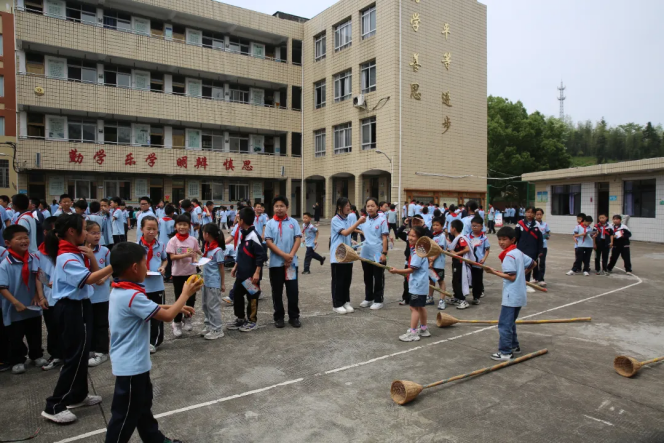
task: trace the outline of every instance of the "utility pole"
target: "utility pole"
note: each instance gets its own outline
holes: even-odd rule
[[[565,97],[564,92],[566,88],[563,84],[562,80],[561,79],[561,84],[558,88],[559,92],[559,96],[558,99],[560,102],[560,115],[559,117],[561,121],[564,120],[565,115],[564,110],[564,102],[566,99],[566,95]]]

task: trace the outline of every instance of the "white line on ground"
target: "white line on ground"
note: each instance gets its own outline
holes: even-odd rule
[[[586,415],[583,416],[585,417],[592,420],[603,423],[604,424],[611,426],[615,426],[612,423]]]

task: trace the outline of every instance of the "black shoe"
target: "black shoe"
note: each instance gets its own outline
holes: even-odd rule
[[[244,319],[235,319],[237,320],[233,323],[227,324],[226,328],[228,329],[226,330],[237,330],[246,323],[246,320]]]
[[[321,262],[321,266],[324,265],[325,261],[326,261],[326,257],[323,257]]]
[[[285,324],[283,319],[278,319],[280,320],[275,320],[275,327],[278,328],[284,328]]]
[[[302,275],[309,274],[310,274],[310,271],[308,270],[304,270],[302,273]]]
[[[299,328],[301,327],[301,323],[298,317],[293,319],[289,319],[289,324],[295,328]]]
[[[8,363],[0,363],[0,372],[3,372],[8,370],[12,368],[12,365]]]

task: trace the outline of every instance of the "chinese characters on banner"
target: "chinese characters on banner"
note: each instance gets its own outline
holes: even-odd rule
[[[207,162],[207,158],[205,157],[198,157],[196,161],[196,163],[195,168],[199,169],[200,168],[206,169],[208,165]]]
[[[93,159],[98,165],[102,165],[104,163],[106,155],[104,149],[100,149],[94,154]]]
[[[84,158],[83,154],[78,152],[77,149],[71,149],[69,153],[69,162],[72,163],[82,164]]]
[[[177,167],[184,168],[186,169],[188,167],[187,162],[187,156],[184,156],[177,159],[176,162]]]
[[[133,155],[132,153],[128,153],[125,159],[125,165],[128,166],[135,165],[136,163],[135,158],[134,160]]]
[[[145,160],[148,164],[148,166],[152,168],[155,165],[157,158],[156,154],[153,152],[148,155]]]

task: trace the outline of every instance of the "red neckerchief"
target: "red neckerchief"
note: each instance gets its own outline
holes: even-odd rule
[[[499,258],[501,262],[502,263],[507,254],[508,253],[513,250],[517,248],[517,246],[513,244],[511,245],[505,249],[499,254]]]
[[[172,218],[168,217],[163,217],[162,220],[165,221],[172,221]]]
[[[44,242],[39,246],[38,250],[45,256],[48,256],[48,254],[45,247],[45,243]]]
[[[147,266],[148,272],[150,269],[150,263],[153,257],[153,246],[156,242],[156,238],[154,238],[152,242],[148,244],[149,243],[146,243],[143,237],[140,240],[143,245],[148,247],[147,256]]]
[[[238,241],[239,241],[240,230],[239,225],[236,227],[236,231],[234,235],[234,249],[237,248]]]
[[[83,258],[85,267],[89,269],[91,264],[89,259],[84,255],[78,247],[65,240],[60,239],[58,247],[58,256],[66,253],[70,253],[75,254]]]
[[[194,205],[195,208],[197,208],[201,206],[197,204],[195,202]]]
[[[115,281],[110,285],[114,288],[123,289],[134,290],[141,293],[146,294],[145,288],[143,286],[136,283],[125,281]]]
[[[280,218],[275,214],[273,218],[275,220],[279,222],[279,233],[281,237],[283,235],[282,230],[282,223],[283,221],[288,219],[288,217],[286,214],[285,216]]]
[[[521,220],[517,223],[521,226],[524,231],[528,233],[536,239],[537,239],[537,234],[531,231],[531,229],[527,227],[524,221],[525,220]]]
[[[18,224],[22,217],[26,215],[32,218],[34,218],[31,212],[30,211],[26,211],[26,212],[21,213],[14,224]]]
[[[176,237],[179,241],[183,242],[186,241],[189,236],[189,233],[185,234],[176,233]]]
[[[30,256],[29,251],[26,251],[23,256],[21,256],[10,248],[6,251],[15,258],[23,263],[22,267],[21,276],[24,283],[29,288],[29,277],[30,273],[29,268],[29,260]]]
[[[433,236],[435,237],[440,235],[443,234],[443,231],[439,231],[437,232],[433,232]]]
[[[580,224],[577,226],[583,228],[583,234],[584,234],[581,241],[585,238],[587,231],[587,227],[582,224]],[[580,238],[576,237],[574,242],[578,244]]]
[[[607,225],[599,224],[600,223],[596,224],[596,228],[599,228],[600,231],[603,238],[606,234]]]
[[[219,247],[219,245],[217,241],[210,241],[212,242],[207,242],[205,243],[204,252],[204,256],[206,256],[209,251],[213,251],[215,249]]]
[[[449,214],[453,217],[457,217],[458,213],[451,213]]]

